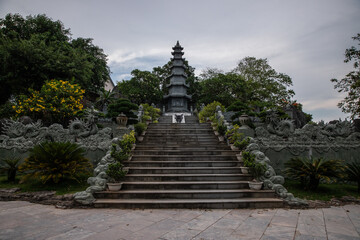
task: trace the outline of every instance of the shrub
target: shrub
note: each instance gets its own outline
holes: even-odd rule
[[[205,106],[199,113],[199,119],[200,123],[206,122],[207,120],[207,118],[214,118],[216,112],[216,108],[218,105],[220,106],[222,111],[225,111],[225,107],[219,102],[215,101]]]
[[[153,122],[159,118],[160,116],[161,110],[158,108],[156,108],[148,104],[142,104],[143,108],[144,114],[142,118],[142,122],[144,122],[151,119]]]
[[[220,135],[224,136],[227,130],[227,127],[224,125],[217,125],[217,133],[218,131]]]
[[[256,162],[255,157],[255,155],[249,152],[243,152],[242,154],[242,158],[244,167],[248,167],[249,168],[251,173],[256,180],[260,178],[260,177],[264,175],[266,168],[267,167],[263,164],[259,162]]]
[[[240,128],[239,125],[234,125],[232,129],[228,130],[226,133],[226,135],[230,143],[230,144],[234,144],[236,141],[240,141],[243,137],[243,134],[238,132],[239,128]]]
[[[360,161],[358,160],[355,161],[350,163],[347,163],[346,166],[346,176],[348,180],[357,182],[358,186],[358,191],[360,194]]]
[[[109,182],[119,182],[124,179],[128,171],[124,169],[124,165],[122,163],[118,162],[114,163],[109,164],[108,168],[106,171],[106,173],[109,178]]]
[[[122,138],[119,142],[119,146],[121,147],[122,151],[126,153],[130,153],[131,149],[133,145],[134,143],[135,145],[136,140],[135,136],[135,132],[133,130],[128,134],[124,134]]]
[[[237,139],[234,144],[235,147],[239,148],[240,152],[241,151],[245,150],[247,146],[248,146],[250,142],[250,138],[248,137],[244,138],[244,139],[240,141]]]
[[[30,93],[30,96],[23,95],[19,96],[16,103],[13,107],[18,117],[25,115],[32,117],[34,119],[42,119],[45,123],[51,124],[56,122],[65,125],[69,119],[73,118],[81,112],[83,108],[81,101],[86,90],[82,90],[79,85],[69,83],[71,82],[60,80],[52,80],[45,82],[40,91],[29,89]]]
[[[136,132],[139,137],[145,130],[147,126],[145,123],[138,123],[134,125],[135,132]]]
[[[10,182],[15,182],[15,179],[16,175],[21,159],[16,157],[9,157],[5,158],[2,158],[0,161],[0,170],[5,171],[6,171],[7,175],[7,180]]]
[[[340,178],[343,177],[344,168],[343,161],[337,160],[326,160],[322,158],[293,158],[284,164],[286,168],[283,172],[290,178],[295,180],[299,180],[303,188],[313,190],[317,188],[321,179],[329,182],[332,180],[336,181],[336,178]]]
[[[84,157],[85,150],[76,144],[68,142],[46,142],[35,146],[30,152],[29,156],[20,167],[20,170],[26,174],[21,181],[25,181],[30,178],[39,178],[42,182],[44,184],[49,181],[56,183],[67,178],[77,180],[83,174],[88,172],[92,166],[89,161],[89,160]]]
[[[126,115],[128,118],[128,125],[137,123],[137,117],[134,113],[133,111],[136,110],[134,111],[138,110],[138,106],[135,104],[126,99],[119,99],[115,101],[108,105],[108,110],[107,117],[115,119],[118,115],[122,113]]]

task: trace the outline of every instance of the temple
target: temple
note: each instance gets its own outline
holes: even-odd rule
[[[172,52],[173,58],[171,59],[172,63],[171,68],[170,83],[166,86],[169,90],[169,94],[164,96],[166,112],[171,113],[175,113],[180,112],[185,113],[189,112],[189,101],[191,100],[191,96],[187,94],[187,89],[190,87],[186,83],[187,76],[185,72],[186,68],[184,62],[185,59],[181,57],[184,53],[182,51],[183,49],[179,43],[179,41],[177,41],[176,45],[171,49],[175,50]]]

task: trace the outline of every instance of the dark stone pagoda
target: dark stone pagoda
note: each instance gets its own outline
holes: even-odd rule
[[[172,49],[175,50],[172,52],[173,58],[171,59],[172,63],[171,68],[170,83],[166,86],[169,90],[169,94],[164,97],[166,104],[166,112],[185,112],[183,113],[189,112],[189,101],[191,100],[191,96],[187,94],[187,89],[190,87],[186,83],[187,76],[185,72],[185,68],[184,60],[186,59],[182,58],[183,52],[182,53],[183,48],[180,45],[178,40],[176,44]]]

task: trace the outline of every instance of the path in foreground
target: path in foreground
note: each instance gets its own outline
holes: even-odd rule
[[[321,209],[299,210],[273,209],[197,210],[171,209],[167,210],[153,209],[141,210],[119,209],[57,209],[53,206],[40,205],[21,201],[0,202],[0,239],[131,239],[140,239],[144,240],[157,239],[162,240],[169,239],[204,239],[287,239],[360,239],[360,205],[351,205]]]

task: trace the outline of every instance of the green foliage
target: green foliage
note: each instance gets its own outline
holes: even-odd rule
[[[227,74],[220,73],[212,74],[210,78],[206,79],[202,79],[200,83],[201,94],[200,95],[200,102],[207,104],[211,104],[214,100],[226,106],[230,105],[237,100],[245,101],[251,96],[247,96],[252,93],[247,90],[247,84],[242,76],[232,73],[225,73]],[[209,76],[204,72],[202,76]]]
[[[138,106],[136,104],[132,103],[127,99],[117,99],[117,100],[110,104],[109,104],[108,108],[108,112],[107,117],[113,118],[115,119],[119,114],[123,113],[129,118],[128,120],[128,124],[133,124],[137,123],[137,117],[133,112],[133,110],[138,110]]]
[[[47,124],[60,123],[66,126],[69,120],[79,115],[83,108],[82,101],[85,90],[82,90],[78,84],[71,84],[70,82],[61,80],[52,80],[45,82],[40,91],[36,91],[29,89],[31,96],[20,95],[17,100],[15,105],[13,107],[18,117],[26,115],[35,120],[40,119]]]
[[[135,124],[134,127],[135,131],[139,137],[143,132],[144,132],[147,127],[148,126],[144,123],[138,122],[140,123]]]
[[[106,64],[106,56],[101,49],[93,44],[91,39],[71,39],[70,30],[64,28],[63,23],[51,19],[44,15],[28,16],[26,19],[18,14],[7,14],[4,19],[0,19],[0,57],[2,64],[0,71],[0,104],[5,103],[11,95],[19,95],[23,94],[28,95],[28,88],[39,90],[46,80],[53,79],[62,79],[66,81],[70,81],[74,78],[76,83],[86,90],[86,94],[97,91],[104,86],[105,81],[109,79],[109,69]]]
[[[121,150],[127,153],[130,153],[131,150],[133,145],[136,142],[135,133],[136,132],[132,131],[128,134],[124,134],[121,140],[119,142],[119,146],[123,149]]]
[[[223,125],[219,124],[221,125],[217,125],[217,132],[222,136],[224,136],[227,130],[227,127]]]
[[[107,176],[110,178],[109,181],[110,182],[119,182],[124,179],[128,171],[124,169],[124,165],[120,162],[115,162],[117,163],[112,163],[108,165],[108,169],[106,171]]]
[[[246,148],[250,143],[250,139],[251,138],[248,137],[244,138],[244,139],[240,141],[241,140],[236,140],[234,144],[235,147],[239,148],[240,151],[242,151],[246,149]]]
[[[118,145],[114,144],[113,143],[111,151],[111,155],[116,161],[121,162],[122,162],[128,159],[130,155],[131,150],[133,145],[136,142],[135,133],[136,132],[132,131],[128,134],[124,134],[122,138],[118,143],[118,144],[120,147],[120,151],[118,151],[117,146]]]
[[[346,166],[346,175],[348,180],[352,181],[357,182],[358,186],[358,193],[360,193],[360,161],[358,160],[355,161],[350,163],[347,163]]]
[[[353,46],[350,48],[345,50],[345,58],[344,62],[348,63],[349,62],[354,61],[353,68],[354,66],[354,70],[347,74],[344,78],[340,80],[336,79],[331,79],[331,81],[335,83],[334,88],[339,90],[337,92],[344,92],[348,94],[345,99],[338,103],[338,107],[342,109],[343,112],[347,113],[351,113],[352,118],[360,117],[360,50]],[[357,36],[354,36],[353,39],[359,41],[358,45],[360,45],[360,33],[358,33]]]
[[[7,180],[10,182],[14,182],[15,180],[16,174],[21,161],[21,159],[17,157],[15,157],[11,156],[13,157],[1,158],[0,161],[0,171],[5,171],[7,174]]]
[[[0,105],[0,119],[5,118],[10,118],[14,116],[15,116],[16,113],[12,106],[14,105],[9,101],[5,102],[4,104]]]
[[[213,101],[213,102],[207,105],[200,111],[198,116],[199,118],[200,123],[206,122],[207,120],[207,118],[215,117],[216,109],[217,106],[220,106],[222,111],[225,111],[225,107],[220,103],[216,101]]]
[[[341,198],[344,196],[354,196],[355,198],[359,198],[359,195],[357,191],[357,186],[352,184],[346,183],[347,184],[341,183],[329,183],[331,184],[324,183],[320,183],[318,188],[315,190],[304,189],[304,187],[297,181],[286,179],[285,184],[284,182],[284,187],[296,197],[303,199],[312,200],[316,200],[329,201],[334,198]]]
[[[110,91],[111,90],[107,91],[104,89],[102,89],[99,94],[100,96],[97,98],[96,103],[97,107],[102,111],[105,106],[111,104],[114,100],[115,102],[115,93]]]
[[[283,172],[290,178],[295,180],[299,180],[302,186],[306,189],[310,189],[314,190],[318,187],[320,180],[330,182],[331,180],[336,181],[337,178],[343,177],[344,167],[343,161],[337,160],[326,160],[322,158],[293,158],[284,164],[286,168]]]
[[[250,95],[250,99],[247,101],[254,101],[269,102],[275,105],[280,105],[283,99],[288,100],[295,94],[293,90],[287,88],[292,86],[292,80],[288,75],[281,73],[276,72],[268,63],[267,59],[257,59],[254,57],[246,57],[239,62],[237,67],[233,71],[233,72],[242,76],[243,76],[248,84],[247,90]]]
[[[228,139],[230,144],[234,144],[237,141],[241,141],[243,137],[243,134],[238,131],[240,127],[238,126],[240,125],[233,125],[233,128],[227,131],[226,134],[226,135]]]
[[[150,120],[154,121],[157,120],[160,116],[161,110],[158,108],[152,107],[151,105],[144,103],[146,104],[141,104],[143,107],[144,114],[142,118],[142,122],[147,122],[145,121]]]
[[[19,183],[21,175],[16,176],[15,182],[8,182],[6,176],[0,176],[0,188],[20,188],[20,192],[27,192],[50,191],[55,191],[57,195],[70,194],[77,192],[84,191],[88,188],[89,184],[87,183],[87,179],[92,176],[90,173],[88,174],[83,174],[79,176],[77,180],[68,179],[64,179],[64,181],[56,183],[48,182],[47,184],[43,184],[39,179],[29,179],[25,182]]]
[[[146,103],[150,104],[153,103],[158,103],[162,101],[163,94],[160,88],[160,80],[157,76],[152,73],[148,71],[141,71],[136,69],[131,72],[133,77],[129,80],[124,80],[118,83],[118,87],[120,92],[124,97],[137,104]]]
[[[30,152],[29,156],[20,167],[19,170],[27,174],[23,177],[23,181],[26,181],[32,178],[40,179],[44,184],[50,181],[51,182],[57,183],[66,179],[72,179],[77,180],[82,174],[87,173],[92,166],[89,161],[89,160],[84,157],[85,150],[80,147],[76,144],[68,142],[46,142],[35,146]]]
[[[243,153],[242,151],[242,158],[244,167],[248,167],[250,170],[250,171],[254,178],[258,180],[261,176],[263,176],[266,170],[266,169],[265,165],[261,163],[256,161],[255,156],[255,155],[249,152],[244,151]]]

